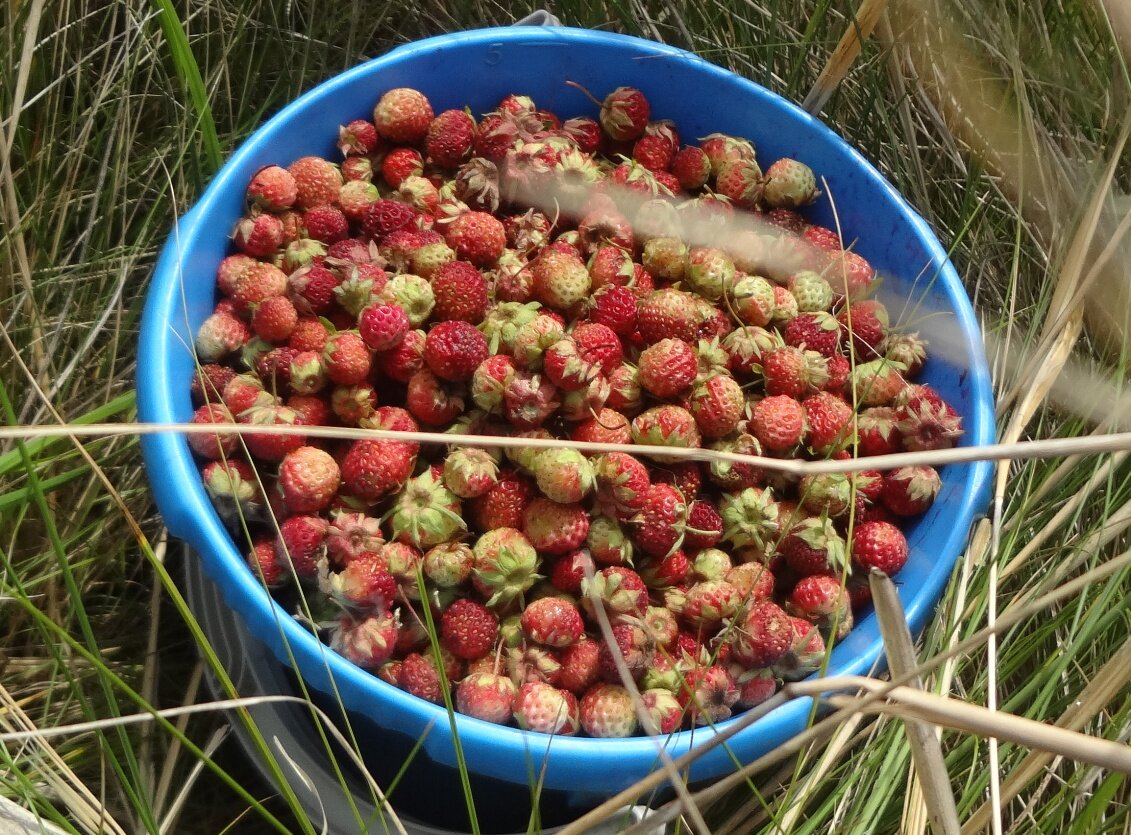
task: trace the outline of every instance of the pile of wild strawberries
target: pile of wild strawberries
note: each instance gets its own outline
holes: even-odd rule
[[[867,261],[797,211],[819,197],[813,170],[798,160],[779,159],[763,170],[749,140],[718,134],[684,145],[673,122],[653,119],[643,92],[621,86],[602,101],[598,117],[560,118],[521,95],[509,95],[477,122],[465,109],[435,113],[423,93],[402,87],[382,94],[372,117],[340,127],[337,162],[312,156],[258,170],[247,187],[248,212],[233,231],[234,251],[218,266],[218,303],[197,334],[196,422],[348,427],[690,448],[787,458],[843,458],[951,446],[961,432],[959,415],[932,388],[911,382],[926,360],[923,340],[892,328],[884,305],[868,296],[876,275]],[[459,711],[484,720],[550,733],[616,737],[643,732],[642,715],[661,733],[722,720],[771,696],[782,680],[804,676],[821,665],[829,639],[843,637],[866,598],[869,568],[896,575],[909,555],[900,521],[924,512],[940,490],[940,477],[930,466],[795,478],[723,457],[704,464],[675,456],[520,446],[496,449],[382,438],[342,441],[250,432],[190,435],[209,493],[225,518],[245,520],[255,537],[248,564],[273,590],[297,581],[318,604],[315,627],[342,656],[422,699],[442,702],[441,666]],[[761,220],[711,246],[681,239],[681,220],[693,214],[718,221]],[[515,194],[580,194],[576,208],[547,213],[517,202]],[[608,184],[640,198],[629,212]],[[630,675],[643,697],[636,705],[621,675]],[[441,652],[434,654],[427,622],[433,623]]]

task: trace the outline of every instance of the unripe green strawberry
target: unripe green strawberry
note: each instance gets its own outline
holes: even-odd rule
[[[628,690],[620,684],[597,683],[582,696],[579,706],[580,725],[590,736],[598,738],[622,738],[631,736],[636,732],[638,723],[632,697]]]
[[[456,495],[461,498],[472,498],[482,495],[488,491],[498,482],[498,466],[496,457],[486,450],[469,447],[458,447],[447,455],[443,467],[443,479],[446,486]]]
[[[622,527],[614,518],[602,514],[593,517],[590,523],[586,544],[594,561],[603,565],[631,565],[633,552],[632,542]]]
[[[686,281],[689,288],[710,301],[718,301],[731,286],[735,277],[735,266],[731,258],[719,249],[707,247],[696,247],[689,250],[686,273]]]
[[[678,237],[654,237],[646,242],[643,248],[641,263],[648,272],[658,279],[674,283],[683,280],[688,268],[689,249]]]
[[[769,325],[773,317],[776,303],[774,289],[770,282],[761,276],[742,274],[734,284],[730,292],[734,312],[742,323],[749,326],[762,327]]]
[[[782,158],[772,163],[765,173],[762,198],[772,207],[794,208],[814,202],[819,194],[814,173],[810,167],[796,160],[788,158]]]
[[[427,548],[453,538],[458,532],[467,530],[461,514],[460,502],[429,469],[419,476],[408,481],[398,495],[392,508],[387,514],[393,538],[409,543],[418,548]]]
[[[422,567],[425,576],[429,581],[442,588],[452,588],[460,586],[470,578],[475,564],[474,554],[470,546],[463,542],[450,542],[437,545],[429,549],[423,556]]]
[[[818,273],[811,270],[803,270],[790,276],[788,283],[788,289],[796,301],[798,312],[807,312],[830,311],[834,300],[834,293],[832,287],[826,279]]]
[[[406,273],[391,277],[381,292],[381,299],[387,303],[394,303],[402,308],[408,316],[410,325],[414,328],[420,327],[429,319],[435,304],[434,292],[429,282],[422,277]]]
[[[544,682],[529,682],[520,687],[514,703],[514,718],[519,727],[526,730],[549,734],[575,735],[579,727],[577,701],[571,692],[556,688]]]
[[[579,502],[594,489],[594,475],[592,466],[587,458],[575,449],[545,449],[535,456],[532,467],[532,473],[542,494],[553,501],[565,504]]]
[[[719,509],[724,523],[724,539],[736,547],[753,546],[768,554],[772,550],[781,530],[780,510],[771,490],[748,487],[740,492],[724,494],[721,500]]]
[[[501,527],[483,532],[473,547],[475,562],[473,581],[478,590],[489,597],[488,605],[504,608],[530,588],[538,578],[539,559],[533,544],[521,531],[508,527]]]

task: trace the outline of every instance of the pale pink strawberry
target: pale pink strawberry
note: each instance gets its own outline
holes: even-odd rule
[[[734,566],[725,574],[724,579],[739,590],[745,602],[770,599],[775,587],[775,578],[769,567],[759,562],[745,562]]]
[[[418,548],[426,548],[452,539],[467,527],[462,517],[460,500],[445,487],[440,477],[428,469],[420,475],[407,481],[388,512],[388,520],[392,539],[407,542]]]
[[[238,440],[236,435],[229,432],[212,434],[191,434],[187,436],[187,442],[192,451],[203,458],[211,460],[226,458],[232,454],[236,447]],[[221,403],[206,403],[195,411],[192,418],[192,424],[217,423],[231,423],[234,419],[227,407]]]
[[[519,430],[533,429],[542,425],[559,407],[558,390],[550,381],[541,375],[518,372],[505,388],[503,394],[503,413],[507,421]]]
[[[496,724],[505,725],[511,720],[518,688],[509,677],[498,673],[486,672],[470,673],[456,685],[455,700],[456,709],[461,713]]]
[[[380,520],[363,512],[337,509],[331,512],[330,521],[325,540],[328,556],[335,565],[346,566],[364,552],[379,551],[384,544],[384,540],[380,526]]]
[[[305,210],[319,205],[332,204],[335,200],[343,183],[343,179],[337,166],[325,159],[315,156],[306,156],[297,160],[286,168],[295,180],[297,192],[295,206],[298,210]]]
[[[641,706],[648,715],[652,724],[652,730],[659,734],[666,735],[678,730],[683,720],[683,708],[676,696],[671,690],[659,688],[646,689],[641,694]]]
[[[513,712],[514,718],[519,727],[525,730],[549,734],[572,735],[577,733],[579,726],[578,707],[576,697],[567,690],[561,690],[543,682],[531,682],[520,686],[515,700]]]
[[[523,611],[521,617],[522,630],[527,639],[543,645],[561,649],[576,643],[584,632],[584,624],[578,608],[563,597],[543,597],[529,603]]]
[[[318,447],[304,446],[288,453],[280,463],[277,484],[285,504],[292,513],[303,514],[315,513],[328,507],[336,494],[340,483],[340,472],[338,464],[331,455]]]
[[[242,253],[257,258],[265,258],[274,254],[284,244],[284,231],[282,222],[274,214],[259,214],[254,216],[241,218],[233,229],[231,237],[235,245]]]
[[[925,397],[912,396],[905,405],[899,406],[896,411],[896,428],[901,436],[904,449],[908,451],[922,451],[954,447],[962,433],[962,420],[945,401],[937,405]]]
[[[718,664],[705,667],[697,667],[688,672],[680,690],[676,695],[684,710],[685,714],[694,725],[712,725],[730,718],[733,709],[739,697],[739,691],[734,680],[726,669]]]
[[[433,110],[427,97],[419,91],[411,88],[396,88],[383,93],[374,109],[373,118],[376,128],[381,137],[393,143],[404,145],[411,145],[419,143],[426,137],[433,118]]]
[[[708,634],[718,629],[722,622],[736,616],[742,604],[742,595],[738,588],[723,580],[696,582],[687,589],[668,596],[667,601],[668,605],[694,633]]]
[[[342,615],[331,634],[330,647],[351,662],[365,669],[375,670],[391,658],[395,648],[400,627],[395,612],[381,612],[371,615],[357,617],[347,614]]]
[[[638,724],[632,696],[626,688],[619,684],[599,683],[592,686],[582,697],[579,705],[580,725],[591,737],[602,738],[620,738],[632,736],[636,732]]]
[[[766,279],[757,275],[739,274],[732,287],[728,286],[734,313],[742,324],[749,327],[765,327],[770,325],[777,311],[777,296],[773,285]]]
[[[297,198],[297,187],[293,176],[286,169],[276,165],[270,165],[259,170],[253,176],[247,188],[247,199],[250,204],[267,211],[279,211],[290,208]]]
[[[694,579],[706,582],[724,581],[726,575],[735,563],[728,552],[712,547],[704,547],[695,554],[691,567]]]
[[[533,299],[554,310],[565,311],[588,298],[592,283],[589,272],[580,258],[547,248],[535,259],[531,262]]]
[[[838,641],[846,636],[853,624],[850,600],[844,588],[840,577],[824,574],[801,577],[795,585],[786,603],[787,610],[797,617],[803,618],[826,632],[833,631]]]
[[[443,476],[446,486],[461,498],[473,498],[483,495],[498,482],[498,465],[496,459],[487,451],[471,447],[459,447],[449,453],[444,462]]]

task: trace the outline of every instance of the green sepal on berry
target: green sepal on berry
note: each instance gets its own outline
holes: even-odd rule
[[[424,549],[455,538],[462,531],[467,531],[467,526],[460,513],[460,500],[429,470],[407,482],[383,520],[390,522],[393,538],[399,541],[407,542],[418,548]]]

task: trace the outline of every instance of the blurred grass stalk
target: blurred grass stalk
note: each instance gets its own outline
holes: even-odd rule
[[[949,241],[987,329],[1006,440],[1081,436],[1118,427],[1128,412],[1120,365],[1127,367],[1131,294],[1126,243],[1128,172],[1124,157],[1131,13],[1121,0],[1065,0],[1060,4],[949,3],[709,0],[701,4],[564,0],[552,10],[569,25],[611,28],[677,43],[810,106],[874,160]],[[146,274],[167,231],[230,149],[270,112],[313,83],[398,43],[442,31],[509,22],[530,8],[486,2],[364,5],[273,0],[191,3],[12,0],[0,10],[0,323],[6,340],[0,383],[12,396],[13,425],[131,421],[135,333]],[[0,623],[4,628],[0,723],[5,731],[52,727],[195,700],[199,629],[173,590],[158,548],[162,533],[145,491],[135,442],[121,437],[86,443],[39,438],[0,444]],[[981,525],[916,656],[925,691],[1126,744],[1131,723],[1127,668],[1131,573],[1125,564],[1131,513],[1131,473],[1123,452],[1002,463],[993,522]],[[1126,833],[1131,797],[1125,775],[1018,745],[986,742],[993,726],[944,732],[942,717],[923,711],[864,719],[879,697],[856,697],[787,752],[738,781],[695,796],[707,824],[744,832],[926,832],[929,806],[913,773],[950,786],[963,832]],[[217,831],[241,819],[241,831],[290,830],[284,804],[256,799],[260,787],[215,761],[219,718],[187,714],[142,733],[131,726],[6,745],[1,792],[67,831]],[[936,723],[945,776],[934,757],[913,762],[903,723],[909,717]],[[995,621],[1000,630],[992,652],[983,651]],[[158,617],[171,599],[176,617]]]

